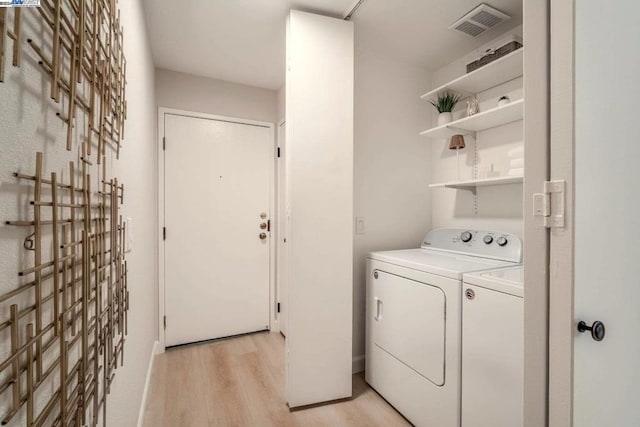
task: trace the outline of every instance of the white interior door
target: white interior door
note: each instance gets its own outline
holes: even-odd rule
[[[640,200],[639,196],[640,174],[640,128],[638,124],[638,112],[640,64],[640,4],[635,0],[624,0],[603,3],[597,0],[575,1],[575,293],[575,322],[584,321],[591,326],[595,320],[604,322],[606,333],[604,339],[599,342],[593,339],[588,331],[580,334],[574,329],[574,427],[640,426],[640,333],[640,309],[640,265],[637,239],[640,234]]]
[[[164,155],[165,201],[165,282],[166,346],[170,346],[250,332],[269,328],[269,294],[270,250],[268,224],[270,212],[270,194],[271,128],[247,124],[170,114],[165,114],[165,131],[166,147]]]
[[[292,10],[288,19],[286,93],[287,192],[290,217],[287,232],[288,260],[288,300],[286,393],[289,406],[294,407],[349,397],[352,392],[352,326],[353,272],[353,106],[354,38],[352,22]]]
[[[288,257],[287,253],[286,236],[289,216],[287,207],[286,166],[286,122],[279,124],[278,133],[278,146],[279,150],[278,165],[278,225],[276,230],[277,240],[277,294],[279,307],[278,322],[280,331],[283,335],[287,336],[288,318],[288,306],[287,261]]]

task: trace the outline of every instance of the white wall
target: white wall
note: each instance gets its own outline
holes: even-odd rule
[[[286,99],[285,101],[286,90],[285,86],[282,86],[277,92],[277,116],[278,124],[283,120],[285,119],[285,115]]]
[[[274,123],[280,118],[277,109],[277,95],[276,91],[239,84],[172,71],[161,69],[156,69],[156,99],[158,106],[239,118],[249,119]]]
[[[157,279],[156,274],[156,206],[154,68],[148,43],[141,0],[119,1],[124,32],[124,48],[128,63],[127,72],[128,117],[125,130],[125,138],[119,162],[110,152],[107,161],[108,169],[125,184],[125,204],[121,212],[135,220],[135,239],[133,251],[127,254],[129,269],[130,310],[123,368],[118,368],[107,406],[109,425],[134,426],[136,422],[149,359],[156,336]],[[30,186],[15,180],[10,173],[17,171],[33,175],[36,151],[44,152],[44,173],[58,172],[58,176],[68,180],[68,162],[78,158],[78,144],[75,140],[72,152],[66,151],[66,127],[55,114],[61,107],[49,98],[49,79],[42,71],[32,50],[24,42],[21,68],[15,68],[5,60],[5,82],[0,84],[0,207],[0,220],[27,219],[30,211],[26,205],[30,199]],[[0,294],[5,292],[30,279],[20,280],[16,271],[33,264],[32,255],[22,248],[23,239],[31,232],[25,228],[0,225]],[[41,33],[32,34],[33,29],[41,26],[33,20],[34,14],[24,13],[23,28],[26,37],[33,37],[36,43],[42,44]],[[0,356],[6,356],[9,342],[4,333],[0,338]],[[0,396],[0,413],[4,415],[9,393]],[[25,425],[24,414],[20,413],[9,425],[14,426]],[[0,312],[0,321],[5,321],[9,312],[7,303],[3,303]],[[94,181],[99,177],[95,167],[92,174]],[[12,43],[8,42],[7,53],[11,52]],[[44,253],[42,259],[49,259],[49,253]],[[13,300],[23,307],[26,302]],[[45,394],[50,391],[50,387],[43,387]]]
[[[127,60],[127,94],[128,116],[125,127],[125,147],[118,162],[114,162],[114,172],[125,184],[125,203],[122,216],[134,219],[133,251],[128,254],[130,298],[129,333],[125,347],[125,369],[118,369],[108,404],[107,424],[115,426],[132,426],[136,425],[143,392],[144,383],[152,347],[158,336],[157,324],[158,314],[157,242],[159,226],[157,220],[157,171],[156,106],[154,92],[154,77],[155,71],[147,33],[142,0],[129,1],[119,1],[125,33],[124,47]]]
[[[430,124],[430,107],[418,97],[430,87],[430,74],[425,70],[412,65],[390,60],[367,47],[367,41],[358,37],[358,28],[356,24],[355,84],[354,216],[365,218],[365,234],[354,235],[353,336],[354,371],[364,369],[365,335],[365,260],[368,252],[380,250],[419,247],[422,239],[431,226],[431,191],[428,187],[431,174],[431,149],[429,141],[417,135]]]
[[[288,295],[286,355],[286,399],[290,408],[350,397],[352,393],[351,371],[352,309],[353,198],[354,82],[354,37],[353,22],[292,10],[287,19],[286,52],[287,56],[286,89],[286,187],[288,219],[287,242],[287,273]]]
[[[477,198],[469,191],[438,188],[432,190],[432,203],[433,227],[452,227],[496,230],[514,233],[521,237],[523,233],[523,208],[522,185],[499,186],[478,188]],[[465,136],[466,148],[460,151],[461,179],[474,179],[474,164],[477,156],[477,164],[492,165],[502,176],[507,174],[509,167],[508,151],[522,143],[523,139],[522,120],[501,127],[479,132],[475,141],[471,136]],[[433,183],[457,180],[457,167],[456,152],[448,149],[449,140],[426,140],[432,151],[432,179]],[[496,107],[498,98],[503,95],[509,96],[512,101],[522,98],[522,77],[479,94],[480,112]],[[433,87],[437,87],[466,73],[466,64],[477,58],[477,52],[473,52],[433,73]],[[456,109],[455,119],[465,115],[466,103],[462,101]],[[438,115],[435,109],[430,107],[434,126]],[[522,35],[521,26],[509,32]]]

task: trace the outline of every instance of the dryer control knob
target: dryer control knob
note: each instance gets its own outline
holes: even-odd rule
[[[471,232],[467,231],[466,231],[461,234],[461,240],[466,243],[472,240],[472,236]]]
[[[500,246],[506,246],[508,242],[508,240],[504,237],[499,237],[497,240],[497,244]]]
[[[484,243],[487,244],[487,245],[492,243],[494,239],[493,238],[491,235],[485,235],[483,239]]]

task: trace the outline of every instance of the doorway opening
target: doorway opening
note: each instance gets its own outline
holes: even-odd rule
[[[274,125],[269,123],[161,108],[159,114],[159,222],[163,228],[159,237],[160,293],[159,303],[160,343],[162,348],[266,330],[274,328],[274,240],[272,236],[274,205]]]

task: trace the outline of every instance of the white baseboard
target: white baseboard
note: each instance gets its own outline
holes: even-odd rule
[[[139,410],[139,414],[137,424],[138,427],[142,427],[143,423],[145,409],[150,385],[152,370],[156,354],[160,353],[160,345],[159,341],[155,341],[152,349],[149,362],[141,401]]]
[[[354,356],[352,359],[352,372],[353,374],[357,373],[362,372],[365,370],[365,355],[361,355],[359,356]]]

